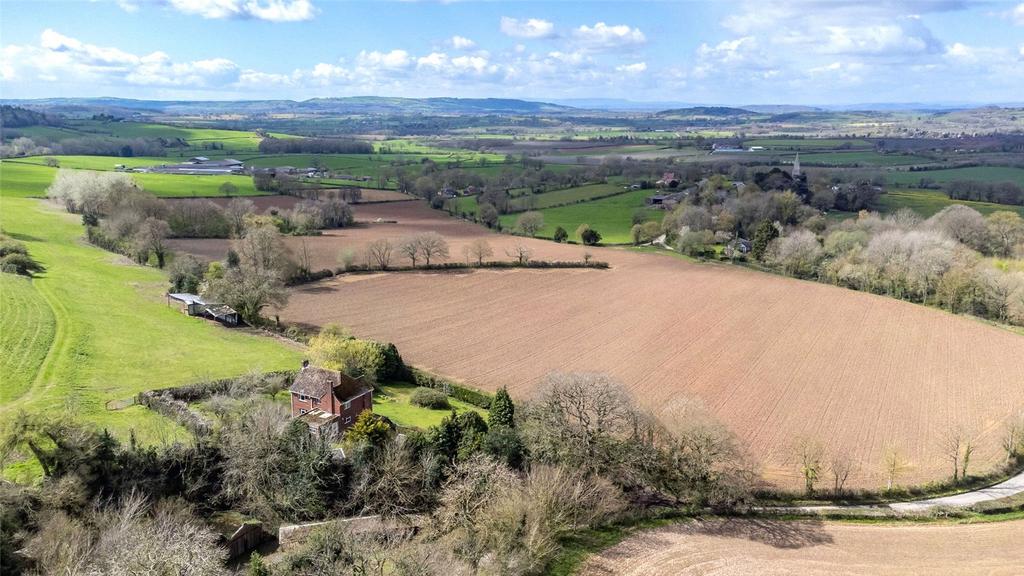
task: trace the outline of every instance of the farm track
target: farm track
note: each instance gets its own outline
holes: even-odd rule
[[[408,201],[395,205],[356,206],[359,220],[388,219],[399,222],[331,231],[307,240],[315,267],[335,266],[340,250],[359,252],[368,242],[383,237],[394,239],[432,229],[448,238],[453,260],[461,260],[462,247],[482,236],[494,247],[494,259],[508,259],[504,249],[519,241],[529,245],[536,259],[579,260],[585,251],[611,263],[610,270],[493,270],[345,276],[296,288],[281,317],[284,322],[319,326],[338,322],[360,336],[395,342],[408,362],[490,391],[504,385],[518,398],[528,397],[550,370],[606,372],[623,382],[643,405],[662,413],[699,408],[731,429],[760,465],[764,478],[784,488],[801,486],[794,446],[801,438],[822,444],[827,451],[848,453],[857,467],[848,485],[859,488],[884,487],[884,454],[895,449],[907,466],[896,482],[906,485],[942,479],[948,474],[940,439],[954,425],[975,434],[974,471],[980,474],[1003,462],[999,439],[1004,421],[1024,408],[1024,337],[1020,335],[940,311],[879,296],[722,265],[696,265],[671,256],[605,248],[591,248],[497,235]],[[178,241],[177,248],[220,259],[228,247],[223,240]]]

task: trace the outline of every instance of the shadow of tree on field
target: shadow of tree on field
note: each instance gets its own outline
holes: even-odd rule
[[[796,520],[783,520],[752,518],[727,518],[707,521],[699,521],[686,525],[691,533],[733,538],[741,538],[769,545],[778,548],[794,549],[833,543],[833,538],[826,530],[823,522],[814,519]]]

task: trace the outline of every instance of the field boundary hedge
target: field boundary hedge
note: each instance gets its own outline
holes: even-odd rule
[[[414,367],[410,367],[411,377],[411,383],[421,387],[432,388],[441,390],[454,399],[462,401],[484,409],[489,409],[492,398],[490,394],[465,386],[444,378]]]
[[[365,265],[354,265],[345,269],[339,268],[334,270],[326,269],[308,272],[302,275],[291,277],[286,283],[289,287],[319,281],[330,277],[357,274],[429,272],[460,271],[479,269],[515,269],[519,268],[538,269],[579,269],[583,268],[606,269],[610,267],[609,263],[604,261],[554,261],[532,260],[527,262],[509,261],[490,261],[479,264],[468,264],[460,262],[449,262],[416,267],[406,266],[388,267],[386,270]]]

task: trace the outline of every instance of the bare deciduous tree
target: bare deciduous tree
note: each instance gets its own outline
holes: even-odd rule
[[[1013,416],[1006,422],[1002,439],[1001,444],[1005,452],[1008,461],[1016,457],[1021,454],[1021,450],[1024,445],[1024,412]]]
[[[833,489],[836,496],[841,495],[845,489],[845,484],[854,468],[853,460],[849,453],[844,451],[834,451],[829,458],[828,467],[833,479]]]
[[[411,236],[401,240],[398,247],[399,252],[404,256],[410,260],[412,267],[415,268],[420,254],[420,243],[419,236]]]
[[[449,254],[449,249],[447,241],[439,234],[435,232],[428,232],[418,236],[419,252],[425,263],[429,268],[432,258],[448,258]]]
[[[533,237],[544,227],[544,217],[540,212],[530,211],[519,216],[516,221],[516,228],[523,233]]]
[[[481,266],[484,259],[493,255],[493,250],[488,242],[482,238],[478,238],[471,243],[468,247],[470,256],[477,261],[477,265]]]
[[[513,245],[505,250],[506,254],[510,257],[516,258],[519,264],[526,264],[532,256],[532,249],[520,241],[515,241]]]
[[[366,246],[366,256],[369,268],[375,266],[382,270],[387,270],[390,264],[393,248],[392,244],[389,239],[384,238],[373,241]]]

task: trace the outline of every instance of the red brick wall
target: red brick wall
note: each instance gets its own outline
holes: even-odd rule
[[[313,399],[308,397],[305,401],[300,400],[300,395],[292,392],[291,397],[292,416],[296,417],[302,414],[302,410],[308,412],[315,408],[318,408],[327,412],[331,412],[329,400],[330,394],[328,394],[321,398],[319,404],[314,404]]]
[[[372,392],[369,392],[357,398],[350,401],[348,409],[345,409],[343,402],[339,407],[340,420],[339,425],[341,430],[345,430],[354,423],[359,414],[365,410],[372,410]]]

